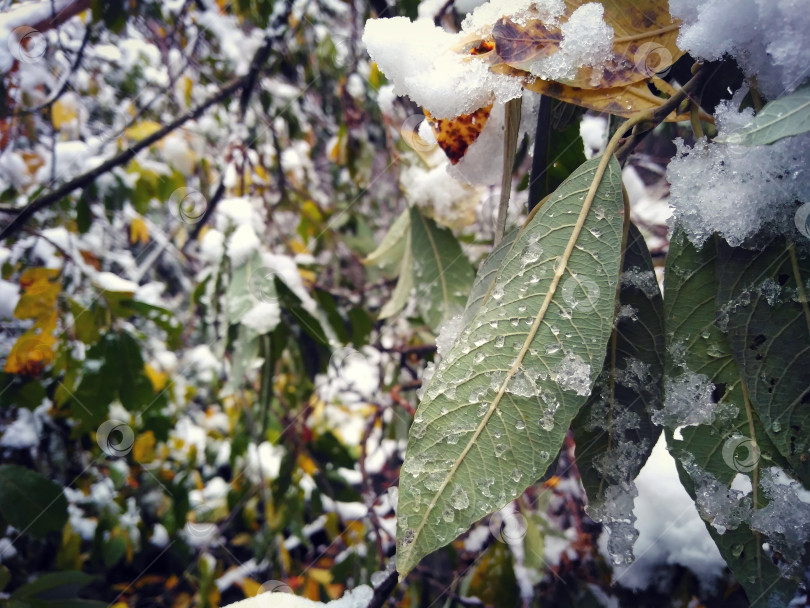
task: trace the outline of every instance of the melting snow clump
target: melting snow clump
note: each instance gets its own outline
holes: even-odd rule
[[[711,524],[722,535],[728,530],[736,529],[740,524],[749,520],[751,516],[751,498],[743,491],[730,488],[718,480],[710,473],[704,470],[695,463],[694,458],[690,453],[680,460],[695,484],[696,504],[702,517]]]
[[[787,571],[800,562],[804,552],[804,544],[810,540],[810,504],[801,498],[808,495],[798,482],[791,480],[777,467],[763,469],[760,484],[769,502],[765,507],[754,511],[751,521],[751,528],[766,535],[771,546],[783,556],[785,562],[782,566]]]
[[[555,379],[558,385],[564,390],[574,391],[577,395],[584,396],[590,393],[591,384],[590,375],[591,369],[590,364],[586,362],[578,355],[569,351],[556,367],[554,371],[556,375]]]
[[[670,202],[673,208],[672,223],[683,228],[692,243],[699,247],[716,231],[732,246],[738,246],[764,229],[790,235],[794,230],[795,201],[806,199],[810,186],[810,135],[805,134],[786,138],[768,146],[744,146],[732,143],[709,143],[704,139],[698,140],[693,148],[679,138],[675,140],[677,152],[667,169],[667,178],[670,184]],[[719,104],[715,116],[720,137],[729,136],[753,120],[751,109],[738,113],[733,100]]]
[[[715,387],[706,376],[688,370],[676,378],[666,378],[665,385],[665,400],[663,409],[654,411],[651,417],[656,424],[672,428],[682,426],[696,426],[702,424],[710,424],[714,421],[716,405],[711,397]]]

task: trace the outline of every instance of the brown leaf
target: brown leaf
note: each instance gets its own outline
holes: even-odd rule
[[[559,28],[554,31],[548,29],[538,20],[533,21],[523,27],[506,18],[502,18],[494,26],[492,32],[496,52],[502,61],[511,65],[524,64],[540,57],[548,57],[557,51],[562,38]]]
[[[425,113],[436,137],[437,142],[452,164],[457,164],[463,157],[470,145],[476,141],[484,127],[489,117],[492,107],[492,103],[470,114],[462,115],[453,119],[434,119],[426,110]]]

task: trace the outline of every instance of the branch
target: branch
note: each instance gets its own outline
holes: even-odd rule
[[[373,596],[367,608],[381,608],[385,603],[388,598],[397,586],[398,578],[398,574],[395,570],[391,570],[383,582],[375,588]]]
[[[197,118],[212,106],[221,102],[241,89],[245,100],[244,91],[251,91],[256,81],[254,70],[258,71],[259,67],[252,61],[250,71],[244,76],[228,84],[203,103],[144,139],[93,169],[77,177],[25,206],[19,213],[0,233],[0,241],[16,234],[28,220],[36,213],[55,204],[63,198],[76,190],[87,187],[100,176],[132,160],[139,152],[164,138],[190,120]],[[254,60],[268,57],[275,38],[269,35],[254,56]]]
[[[623,165],[636,146],[659,124],[665,120],[672,112],[677,110],[681,103],[688,98],[692,99],[692,96],[719,67],[712,70],[707,69],[703,67],[699,67],[691,79],[678,91],[652,112],[646,129],[641,130],[635,129],[621,144],[616,150],[615,155],[620,164]]]

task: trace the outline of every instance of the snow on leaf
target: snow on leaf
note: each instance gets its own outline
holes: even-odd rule
[[[773,143],[783,138],[804,133],[810,130],[810,86],[805,86],[791,94],[768,103],[762,109],[748,125],[722,138],[718,137],[714,140],[719,143],[726,142],[745,145],[763,145]]]

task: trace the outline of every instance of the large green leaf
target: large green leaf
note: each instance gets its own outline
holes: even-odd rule
[[[751,123],[716,141],[747,145],[763,145],[773,143],[783,138],[804,133],[810,130],[810,86],[805,86],[786,96],[775,100],[765,105]]]
[[[635,225],[630,224],[623,265],[624,279],[619,292],[619,311],[608,347],[602,372],[594,387],[592,395],[572,425],[577,449],[577,466],[588,497],[589,513],[595,520],[603,522],[610,532],[608,548],[614,562],[628,564],[632,558],[632,544],[638,534],[633,527],[632,501],[636,493],[633,481],[648,458],[660,434],[660,428],[652,423],[651,413],[660,409],[663,400],[664,330],[663,300],[657,282],[651,257],[643,238]]]
[[[612,327],[616,286],[619,274],[623,211],[620,165],[612,158],[601,180],[595,183],[599,158],[582,165],[537,213],[502,260],[493,289],[438,366],[417,410],[400,479],[397,565],[401,576],[407,574],[425,555],[451,541],[475,522],[518,496],[543,474],[558,450],[573,419],[589,395],[594,380],[601,368]],[[589,202],[588,193],[593,183],[595,196]]]
[[[763,422],[770,438],[806,487],[810,487],[810,312],[806,292],[810,275],[810,256],[800,254],[792,244],[780,238],[769,243],[766,247],[754,250],[732,247],[718,238],[718,257],[723,270],[719,277],[718,296],[720,307],[718,323],[727,326],[730,343],[737,363],[743,370],[752,403]]]
[[[458,242],[449,229],[439,226],[431,219],[424,216],[415,208],[411,208],[411,247],[414,263],[413,270],[415,283],[418,293],[417,304],[426,323],[435,331],[442,322],[463,311],[474,277],[474,272],[472,266],[462,251]]]
[[[20,534],[30,534],[39,538],[52,531],[61,529],[67,520],[67,501],[60,485],[29,469],[15,465],[1,465],[0,470],[0,514],[5,521],[16,528]]]
[[[786,605],[796,585],[780,577],[780,572],[762,548],[763,538],[749,527],[751,509],[765,503],[759,488],[760,468],[783,463],[746,396],[746,387],[739,368],[733,358],[727,337],[717,326],[717,282],[725,267],[718,263],[714,242],[710,240],[698,251],[681,231],[677,230],[672,238],[667,263],[665,294],[667,349],[665,395],[667,411],[660,420],[664,422],[668,447],[676,462],[681,480],[697,505],[711,535],[732,572],[743,587],[752,605],[767,605],[770,598],[778,605]],[[752,491],[749,496],[730,488],[739,474],[748,477]],[[675,431],[690,416],[691,425]]]
[[[363,261],[364,264],[373,264],[385,269],[395,267],[402,259],[408,239],[410,227],[410,211],[406,208],[396,219],[375,250],[366,257]]]

